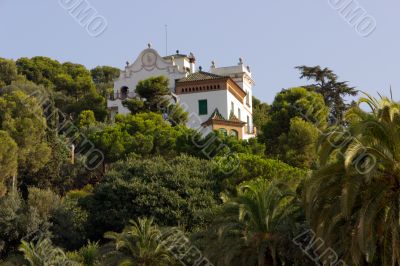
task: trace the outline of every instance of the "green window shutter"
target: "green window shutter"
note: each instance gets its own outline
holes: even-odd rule
[[[207,100],[199,100],[199,115],[207,115],[208,113],[208,111]]]

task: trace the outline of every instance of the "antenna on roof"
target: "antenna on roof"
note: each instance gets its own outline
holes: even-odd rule
[[[166,52],[166,56],[168,56],[168,26],[169,25],[165,24],[165,43],[166,41],[165,46]]]

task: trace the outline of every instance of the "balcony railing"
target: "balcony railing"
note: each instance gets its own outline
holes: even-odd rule
[[[128,98],[131,99],[129,98],[133,98],[137,95],[136,94],[135,92],[131,92],[125,93],[115,92],[117,93],[113,93],[109,95],[109,100],[113,100],[111,101],[118,100],[124,100]]]
[[[256,135],[257,133],[257,128],[253,126],[254,127],[248,126],[246,126],[246,128],[245,133],[251,135]]]

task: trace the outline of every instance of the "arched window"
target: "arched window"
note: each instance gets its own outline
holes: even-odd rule
[[[238,131],[233,129],[231,130],[230,131],[230,136],[232,136],[236,138],[238,138]]]
[[[124,100],[128,97],[129,89],[128,87],[124,86],[123,86],[120,91],[120,97],[123,101]]]
[[[226,133],[228,133],[226,129],[224,128],[220,128],[219,131],[222,135],[226,137],[228,134]]]

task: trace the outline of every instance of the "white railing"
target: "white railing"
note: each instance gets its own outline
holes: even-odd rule
[[[252,126],[246,126],[246,128],[245,133],[251,135],[255,135],[257,134],[257,130],[256,127]]]
[[[133,98],[137,95],[136,94],[135,92],[131,92],[125,93],[116,92],[116,93],[111,94],[109,98],[109,100],[124,100],[128,98],[128,99]]]

